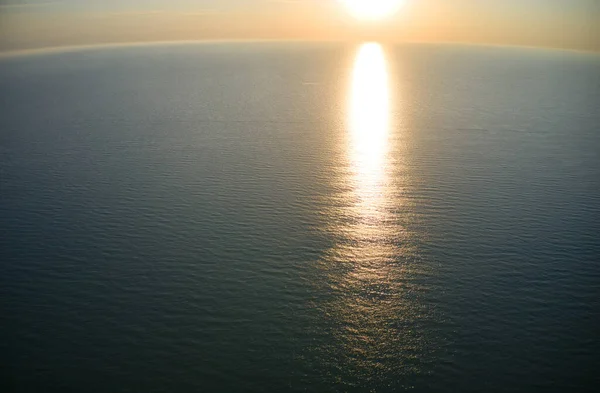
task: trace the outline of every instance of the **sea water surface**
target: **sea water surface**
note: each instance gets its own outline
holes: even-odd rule
[[[389,46],[376,44],[226,43],[103,48],[5,58],[0,61],[0,338],[3,392],[288,392],[302,391],[377,392],[565,392],[594,391],[599,366],[600,253],[600,57],[592,54],[531,49],[423,45]]]

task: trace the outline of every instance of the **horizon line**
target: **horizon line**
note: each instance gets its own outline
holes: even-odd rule
[[[600,56],[600,50],[547,46],[488,43],[477,43],[465,41],[411,41],[393,42],[373,40],[347,39],[330,40],[292,39],[288,38],[282,39],[257,38],[255,39],[195,39],[142,41],[120,42],[111,42],[91,44],[71,45],[62,45],[46,47],[19,49],[0,50],[0,60],[20,57],[55,54],[84,51],[116,48],[139,47],[167,45],[194,45],[248,43],[265,43],[278,42],[283,43],[287,42],[292,43],[344,43],[373,42],[379,42],[385,45],[446,45],[483,47],[496,48],[523,48],[546,51],[569,52],[573,52],[587,55]]]

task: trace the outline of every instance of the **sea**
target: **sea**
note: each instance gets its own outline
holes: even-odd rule
[[[598,389],[600,360],[600,54],[529,48],[423,44],[260,42],[216,42],[80,48],[2,57],[0,66],[0,391],[9,392],[590,392]]]

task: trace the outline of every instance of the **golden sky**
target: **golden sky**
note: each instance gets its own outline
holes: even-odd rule
[[[27,0],[0,0],[0,51],[112,43],[218,39],[278,39],[321,40],[374,39],[393,42],[457,42],[556,47],[600,51],[600,0],[405,0],[406,4],[396,14],[381,21],[359,21],[350,15],[339,0],[65,0],[61,1]]]

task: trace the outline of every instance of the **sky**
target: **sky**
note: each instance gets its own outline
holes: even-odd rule
[[[139,42],[192,40],[280,39],[285,40],[338,40],[375,39],[386,42],[458,42],[487,44],[537,46],[600,51],[600,0],[405,0],[405,4],[396,14],[381,21],[360,21],[349,14],[340,0],[0,0],[0,51],[24,50],[62,46]]]

